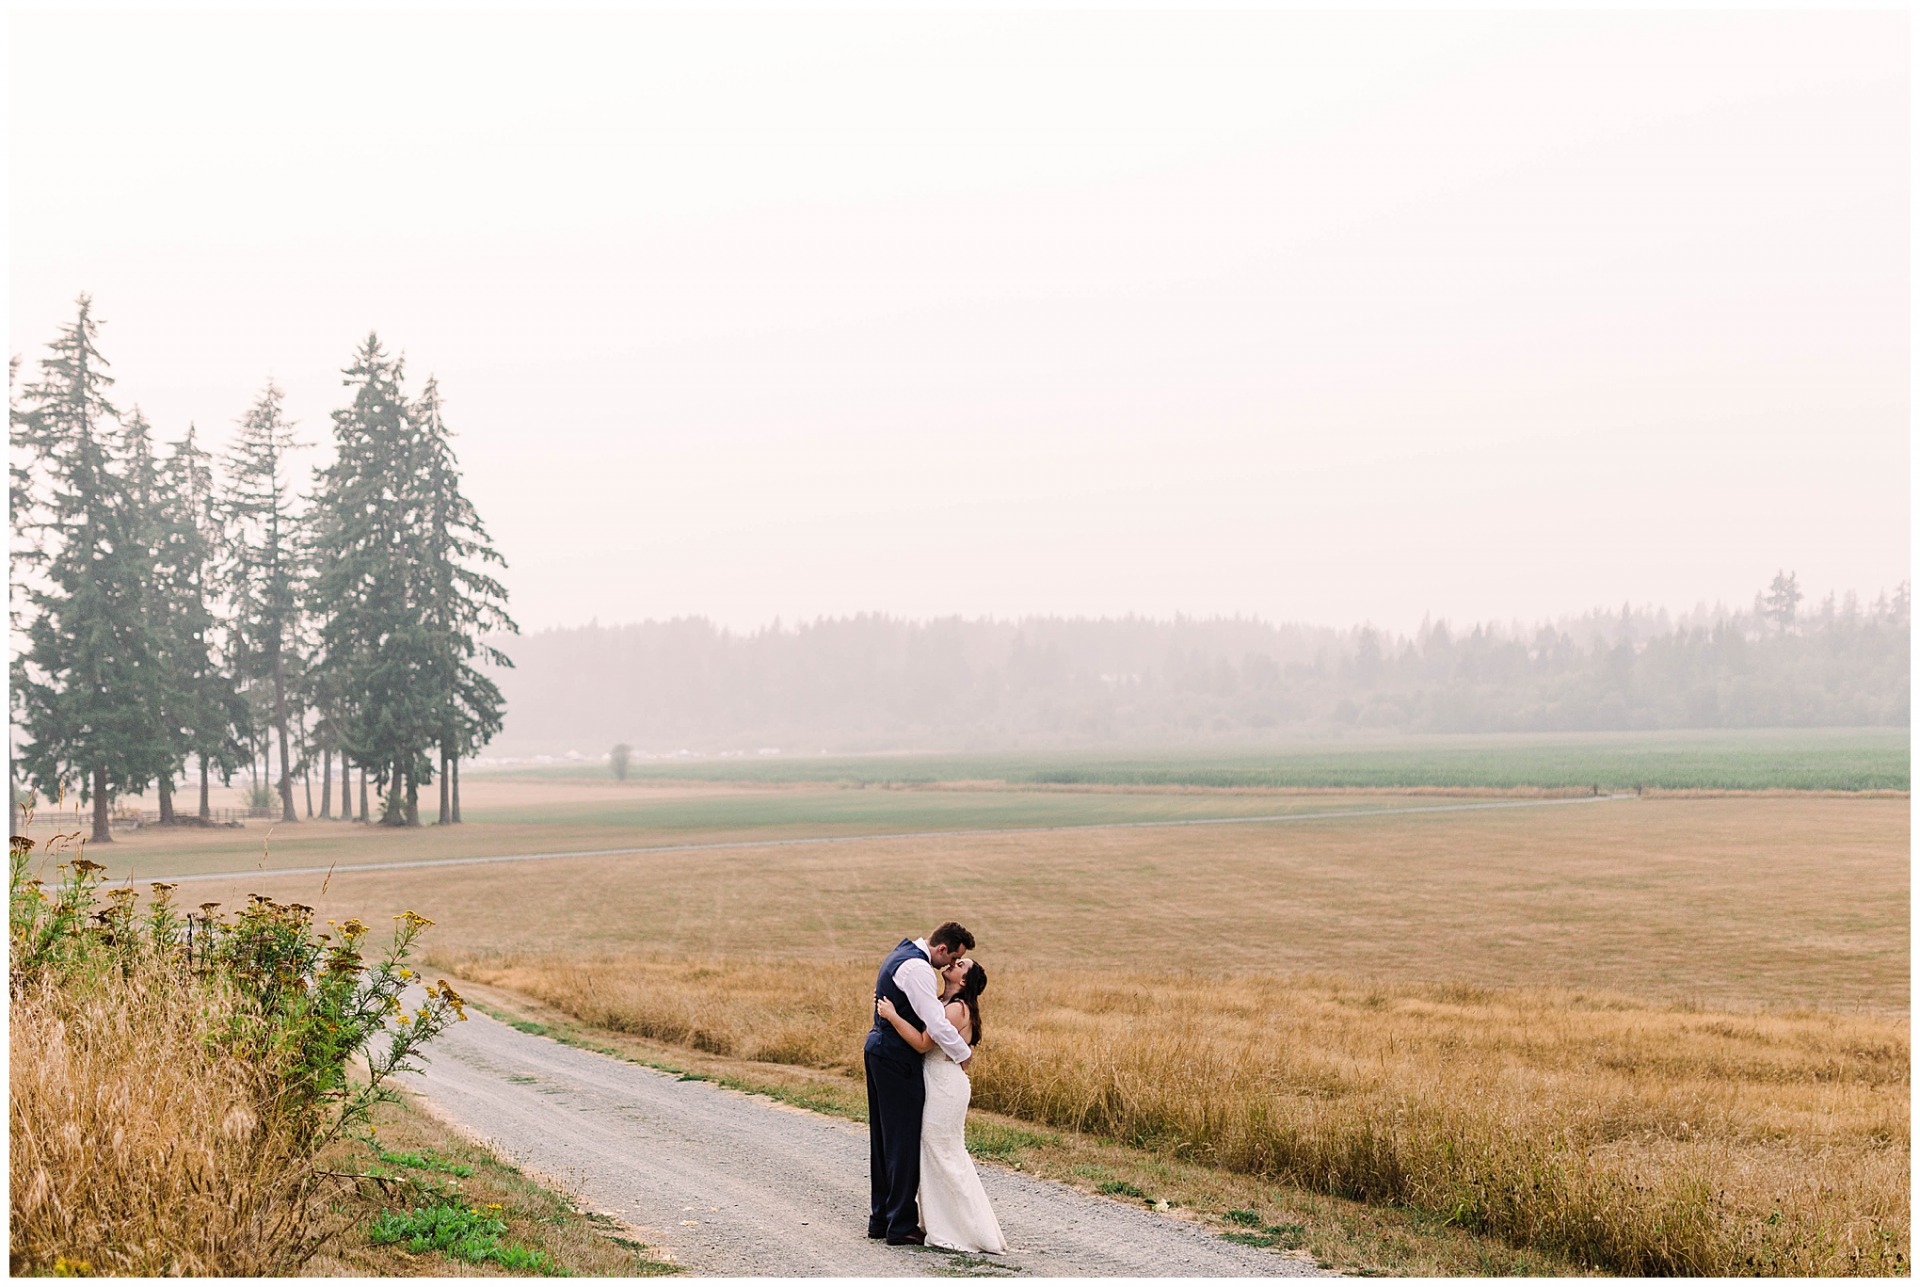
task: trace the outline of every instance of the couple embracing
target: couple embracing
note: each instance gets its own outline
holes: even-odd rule
[[[872,1191],[868,1236],[895,1245],[930,1245],[961,1251],[1004,1253],[1006,1244],[965,1146],[964,1121],[972,1087],[966,1071],[981,1032],[978,998],[986,983],[985,969],[966,955],[975,943],[967,929],[949,920],[923,939],[902,941],[883,961],[876,984],[875,1017],[865,1043]]]

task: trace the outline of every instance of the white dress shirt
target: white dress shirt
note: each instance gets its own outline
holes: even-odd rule
[[[914,956],[898,966],[893,977],[895,983],[907,996],[914,1010],[939,1048],[955,1063],[963,1063],[972,1056],[970,1048],[945,1015],[945,1008],[939,999],[939,983],[937,974],[929,961]],[[930,955],[929,944],[923,939],[916,939],[913,946]]]

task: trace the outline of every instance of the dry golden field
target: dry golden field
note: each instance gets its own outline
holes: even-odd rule
[[[994,978],[975,1098],[985,1109],[1336,1194],[1417,1206],[1494,1235],[1616,1272],[1905,1272],[1908,1234],[1908,804],[1906,799],[1726,796],[1242,825],[950,835],[401,871],[336,871],[322,898],[319,877],[259,875],[192,886],[197,897],[242,898],[254,890],[366,914],[414,907],[434,917],[437,964],[544,1000],[593,1024],[721,1053],[852,1071],[875,958],[898,938],[955,915],[974,929]],[[898,830],[924,792],[890,792],[882,830]],[[441,833],[436,843],[494,852],[480,826]]]
[[[474,957],[534,953],[578,957],[643,950],[671,955],[864,963],[901,937],[955,915],[976,931],[984,959],[1018,971],[1096,966],[1155,971],[1314,973],[1391,982],[1602,989],[1643,998],[1735,1007],[1798,1005],[1905,1015],[1908,1003],[1908,823],[1906,799],[1729,798],[1604,801],[1586,805],[1227,826],[960,835],[393,871],[336,871],[327,903],[362,914],[416,906],[439,921],[435,942]],[[191,885],[196,901],[262,892],[315,904],[321,877],[260,874]]]

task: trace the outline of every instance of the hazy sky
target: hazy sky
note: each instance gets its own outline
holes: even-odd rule
[[[12,15],[9,348],[33,364],[82,289],[92,293],[120,395],[172,439],[191,421],[221,441],[271,373],[310,441],[325,443],[349,351],[371,328],[442,385],[471,492],[507,558],[514,610],[524,627],[700,613],[739,627],[826,614],[1242,613],[1331,624],[1541,616],[1606,604],[1744,601],[1781,565],[1814,589],[1890,586],[1908,574],[1909,31],[1905,14],[1310,14],[463,14]]]

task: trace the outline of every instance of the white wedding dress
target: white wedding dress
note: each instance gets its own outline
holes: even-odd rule
[[[965,1145],[964,1124],[971,1092],[970,1076],[936,1046],[922,1059],[926,1094],[921,1136],[919,1205],[928,1245],[959,1251],[1001,1253],[1008,1248]]]

